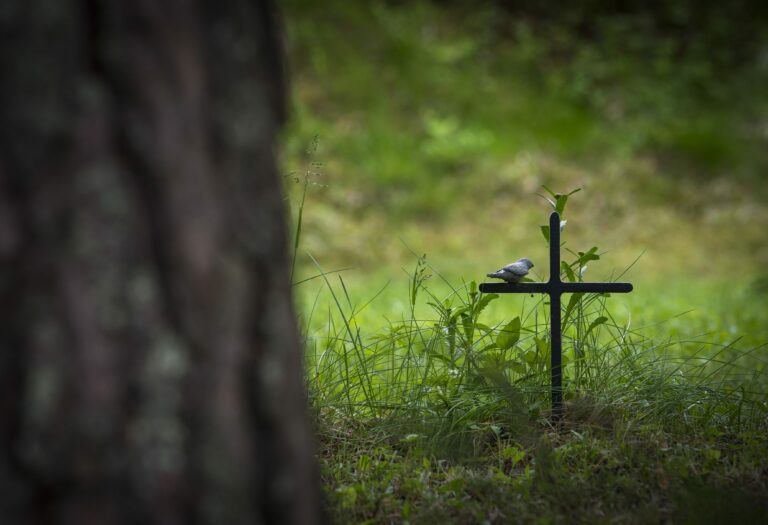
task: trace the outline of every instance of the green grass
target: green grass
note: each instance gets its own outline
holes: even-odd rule
[[[655,430],[618,432],[581,423],[559,432],[541,427],[539,439],[521,442],[503,437],[497,440],[479,437],[477,442],[485,442],[483,460],[462,464],[417,453],[404,446],[392,447],[359,437],[368,431],[358,427],[354,435],[324,428],[321,458],[332,518],[339,523],[504,523],[744,523],[765,521],[767,514],[764,483],[767,452],[764,438],[752,432],[732,436],[712,436],[705,439],[669,435]]]
[[[760,20],[728,4],[728,16],[681,1],[665,3],[662,17],[673,31],[660,30],[648,16],[563,9],[554,14],[503,12],[492,3],[364,2],[290,0],[283,3],[294,96],[283,161],[295,227],[292,271],[305,346],[308,389],[319,438],[319,453],[329,515],[338,523],[535,523],[760,522],[768,520],[768,348],[768,304],[765,232],[768,227],[767,143],[768,72],[755,51],[767,42]],[[564,336],[566,416],[561,426],[549,420],[548,314],[540,296],[483,297],[472,287],[486,272],[523,255],[535,261],[534,279],[547,279],[547,246],[538,230],[550,211],[541,187],[585,190],[569,198],[563,253],[599,247],[600,260],[588,262],[584,280],[621,280],[634,282],[633,293],[564,299],[568,320]]]
[[[394,275],[347,269],[325,271],[315,259],[313,268],[305,268],[296,289],[305,344],[308,387],[319,438],[321,466],[330,515],[338,523],[463,522],[699,522],[739,519],[764,520],[768,515],[768,441],[764,438],[768,425],[768,298],[761,282],[692,278],[633,279],[632,270],[609,273],[636,283],[631,294],[565,296],[564,301],[564,375],[566,414],[562,425],[553,424],[549,415],[549,337],[548,306],[541,296],[499,296],[478,294],[475,282],[432,267],[425,257],[414,257],[410,270]],[[568,230],[579,226],[569,218],[561,251],[573,270],[589,262],[589,271],[601,276],[601,266],[610,264],[610,253],[595,260],[569,254]],[[536,227],[530,234],[544,244]],[[564,271],[561,278],[578,278]]]
[[[566,414],[563,424],[554,426],[549,416],[549,325],[542,297],[482,295],[472,282],[455,285],[420,256],[407,276],[378,289],[375,276],[355,277],[351,271],[326,273],[317,264],[316,278],[297,286],[301,298],[309,391],[320,439],[320,457],[330,512],[337,522],[523,522],[699,522],[703,519],[765,519],[768,458],[768,396],[768,311],[762,289],[728,282],[684,281],[648,283],[628,295],[586,295],[564,300],[564,375]]]
[[[548,417],[548,321],[540,298],[514,301],[475,294],[472,284],[453,289],[447,282],[435,287],[424,259],[419,259],[407,285],[400,286],[404,305],[389,307],[386,291],[369,301],[355,303],[355,290],[336,275],[327,275],[323,297],[302,308],[314,317],[304,317],[308,383],[320,437],[320,456],[330,511],[338,522],[467,521],[529,522],[533,520],[592,523],[596,521],[696,521],[705,515],[764,518],[768,458],[766,389],[768,385],[768,350],[747,344],[749,338],[765,340],[765,311],[758,309],[722,321],[764,328],[744,338],[717,332],[695,334],[698,322],[677,324],[679,316],[658,325],[654,316],[665,314],[663,293],[680,302],[672,290],[658,291],[654,315],[641,315],[636,329],[614,303],[620,296],[586,295],[567,313],[564,337],[566,417],[562,426],[553,426]],[[730,301],[700,287],[700,297],[718,298],[726,310]],[[718,326],[703,315],[702,326]],[[707,511],[698,516],[696,505]]]

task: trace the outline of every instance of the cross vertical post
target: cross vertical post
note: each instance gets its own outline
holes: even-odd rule
[[[560,259],[560,220],[558,212],[553,212],[550,217],[550,271],[549,284],[550,306],[551,372],[551,396],[553,419],[559,419],[562,415],[563,392],[562,387],[562,347],[561,324]]]
[[[563,416],[562,347],[561,294],[566,293],[627,293],[632,291],[633,287],[631,283],[609,283],[562,282],[560,278],[560,215],[555,211],[550,215],[549,228],[550,261],[550,276],[548,282],[504,283],[482,283],[479,288],[482,293],[547,293],[550,297],[550,338],[551,348],[550,352],[552,419],[557,421]]]

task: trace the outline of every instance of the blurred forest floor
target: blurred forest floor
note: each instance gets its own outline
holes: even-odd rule
[[[742,4],[699,13],[673,2],[653,18],[635,13],[594,16],[573,6],[558,15],[507,12],[489,2],[466,7],[463,3],[307,1],[291,0],[284,3],[293,98],[292,124],[285,134],[284,171],[302,179],[310,171],[313,184],[304,213],[300,260],[306,267],[310,251],[327,269],[353,266],[365,275],[397,272],[413,258],[407,247],[429,256],[452,276],[475,276],[522,255],[543,262],[545,253],[537,225],[545,223],[549,205],[536,195],[544,184],[560,192],[583,188],[569,207],[567,240],[577,247],[597,245],[611,253],[605,275],[626,267],[643,252],[632,277],[647,280],[676,275],[747,280],[767,275],[768,183],[768,39],[762,19]],[[292,187],[294,205],[301,184]]]

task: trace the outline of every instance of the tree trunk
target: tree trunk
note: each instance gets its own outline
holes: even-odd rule
[[[311,436],[307,422],[300,352],[286,264],[285,217],[272,145],[284,112],[282,75],[276,25],[268,5],[260,0],[29,0],[3,3],[0,12],[0,338],[0,523],[110,524],[115,523],[311,523],[319,521],[319,497]]]

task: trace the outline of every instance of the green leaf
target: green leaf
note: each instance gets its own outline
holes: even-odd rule
[[[580,188],[577,188],[568,193],[568,196],[572,195],[580,191],[581,191],[582,188],[578,187]]]
[[[499,298],[499,294],[483,294],[477,303],[475,312],[477,316],[486,308],[488,304],[494,300]]]
[[[465,484],[465,480],[462,478],[456,478],[444,484],[439,488],[439,492],[443,493],[450,492],[458,492],[462,490]]]
[[[548,244],[550,240],[550,229],[548,225],[542,225],[540,227],[542,234],[545,239],[545,240]]]
[[[584,336],[585,337],[594,329],[598,326],[604,323],[608,320],[608,318],[604,316],[600,316],[593,321],[588,328]]]
[[[568,200],[568,195],[557,195],[556,198],[556,203],[555,210],[558,214],[562,215],[565,207]]]
[[[341,504],[342,508],[348,509],[353,508],[357,500],[357,492],[354,486],[347,486],[345,487],[341,487],[336,489],[337,497]]]
[[[515,345],[519,339],[520,335],[520,329],[521,325],[519,317],[516,317],[506,325],[499,334],[496,339],[496,343],[497,347],[503,350],[509,349]]]
[[[581,267],[586,263],[593,260],[599,260],[600,256],[596,253],[598,249],[597,247],[592,247],[586,252],[578,252],[579,258],[578,262]]]
[[[506,367],[519,374],[522,375],[526,374],[527,370],[525,365],[519,361],[514,361],[510,360],[505,363]]]
[[[504,352],[493,344],[485,348],[490,348],[480,356],[484,367],[495,369],[503,369],[505,365]]]
[[[532,350],[529,350],[524,353],[522,357],[524,362],[525,362],[529,365],[533,365],[536,361],[536,352]],[[538,345],[538,338],[537,340],[537,347]]]
[[[548,364],[550,356],[550,344],[548,339],[544,338],[540,339],[537,338],[535,339],[538,357],[543,363]]]
[[[502,453],[503,459],[510,461],[513,467],[518,463],[523,460],[525,456],[525,452],[513,446],[503,448]]]
[[[468,306],[462,306],[453,311],[452,316],[451,314],[450,320],[451,322],[455,322],[455,321],[459,316],[464,314],[469,308]]]
[[[567,277],[570,282],[574,282],[576,281],[576,277],[573,271],[569,265],[564,261],[561,262],[561,267],[562,271],[566,274]]]
[[[576,306],[584,294],[582,291],[577,293],[573,293],[566,308],[565,314],[563,320],[563,324],[567,321],[572,311]]]
[[[509,386],[509,381],[501,370],[497,367],[498,365],[486,366],[478,369],[476,378],[480,386],[484,384],[501,388]]]
[[[461,314],[463,327],[465,336],[468,343],[471,344],[473,343],[474,329],[474,324],[472,318],[467,314]]]
[[[370,456],[364,454],[360,456],[357,463],[357,467],[358,471],[363,472],[367,472],[370,468],[371,464],[371,460]]]
[[[478,350],[477,353],[480,354],[489,353],[493,350],[497,350],[496,344],[495,343],[491,343]],[[493,355],[495,354],[490,354]]]
[[[556,198],[558,194],[555,193],[555,192],[545,185],[542,185],[542,188],[548,192],[553,198]]]
[[[480,323],[475,323],[475,328],[480,330],[487,334],[493,330],[487,325]],[[491,346],[495,346],[495,343],[492,343]]]
[[[441,361],[449,365],[453,364],[451,360],[447,357],[442,355],[435,352],[431,352],[430,355],[431,358]]]

